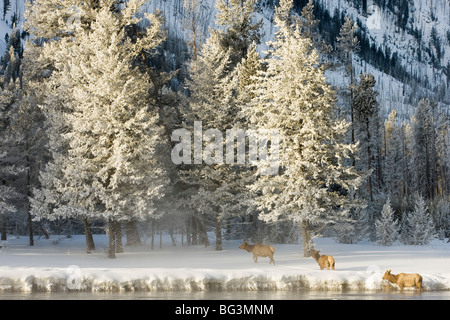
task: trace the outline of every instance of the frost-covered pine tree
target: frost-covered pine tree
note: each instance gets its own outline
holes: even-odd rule
[[[439,239],[443,239],[445,237],[450,237],[450,201],[449,197],[444,197],[439,199],[436,205],[434,212],[433,219],[435,223],[438,233]]]
[[[239,91],[241,100],[243,104],[247,103],[256,95],[252,91],[252,85],[255,81],[252,77],[256,76],[259,71],[262,70],[261,59],[257,50],[257,45],[254,41],[248,49],[247,56],[243,58],[240,64],[238,69],[239,75]]]
[[[214,221],[213,225],[216,232],[216,250],[222,250],[222,230],[225,221],[237,216],[245,215],[241,200],[245,191],[246,179],[243,175],[249,170],[244,163],[236,163],[233,149],[232,159],[222,151],[226,149],[227,137],[227,131],[232,129],[243,130],[243,122],[240,105],[248,101],[247,85],[254,68],[258,68],[255,60],[256,50],[253,40],[258,41],[258,30],[260,23],[253,23],[256,6],[256,1],[220,1],[216,4],[218,11],[216,18],[217,29],[210,29],[210,36],[202,47],[196,60],[190,63],[190,79],[188,85],[190,96],[188,100],[189,104],[185,111],[186,127],[195,134],[201,129],[201,136],[194,136],[194,154],[192,158],[193,166],[184,167],[182,175],[185,183],[189,184],[196,192],[188,200],[195,211],[194,219],[204,225],[209,221]],[[208,206],[202,206],[206,209],[196,208],[199,193],[208,195]]]
[[[381,213],[381,217],[375,221],[376,235],[377,239],[377,243],[385,246],[389,246],[393,244],[397,239],[399,235],[399,230],[398,221],[394,217],[394,213],[391,205],[389,197],[386,202],[383,206],[383,208]]]
[[[58,85],[58,80],[52,82],[50,76],[55,69],[53,64],[55,60],[52,54],[43,54],[43,45],[69,37],[74,38],[78,31],[89,29],[100,6],[98,1],[85,1],[71,0],[58,3],[47,0],[38,0],[26,3],[25,18],[23,27],[30,35],[25,48],[21,66],[23,75],[22,82],[25,99],[23,105],[24,114],[28,114],[28,122],[32,119],[45,118],[38,124],[46,130],[40,132],[41,137],[37,135],[31,136],[32,140],[29,144],[34,148],[47,144],[42,150],[51,155],[52,159],[50,163],[39,161],[40,170],[39,187],[34,188],[33,195],[29,197],[31,204],[31,212],[36,220],[40,221],[44,217],[51,220],[58,218],[65,218],[65,215],[56,214],[59,208],[77,201],[78,197],[70,197],[66,193],[58,191],[59,186],[67,186],[66,180],[71,181],[69,176],[64,177],[63,169],[68,146],[67,138],[63,137],[70,127],[64,119],[64,113],[70,112],[70,102],[65,87]],[[71,217],[78,217],[82,219],[85,226],[86,244],[87,253],[95,248],[89,226],[88,213],[84,210],[73,210]],[[83,198],[87,195],[83,193],[79,196]],[[47,141],[41,138],[46,135]],[[36,142],[38,136],[40,141]]]
[[[299,21],[300,27],[304,37],[309,38],[313,43],[315,48],[319,51],[321,60],[325,60],[324,58],[331,54],[332,50],[332,46],[326,43],[318,30],[318,26],[319,20],[315,19],[314,12],[314,0],[309,0],[307,4],[302,8],[301,16]]]
[[[29,246],[34,245],[33,230],[28,198],[31,194],[32,187],[37,184],[38,166],[42,159],[43,150],[41,141],[42,135],[41,124],[42,126],[42,115],[29,105],[27,96],[24,91],[22,77],[18,76],[22,74],[21,66],[22,62],[11,43],[8,52],[8,61],[3,71],[3,75],[0,81],[1,94],[0,95],[1,121],[1,135],[4,139],[0,145],[0,153],[4,150],[3,160],[8,160],[2,164],[8,166],[8,161],[13,166],[15,173],[8,178],[2,177],[3,185],[7,185],[11,188],[15,190],[15,205],[20,213],[24,212],[27,216],[28,231],[29,235]],[[7,197],[10,192],[4,192],[3,196]],[[24,219],[19,216],[18,220]]]
[[[450,194],[450,116],[443,112],[437,117],[436,130],[436,147],[437,155],[438,175],[439,177],[437,182],[438,186],[438,193],[441,195],[446,194]]]
[[[355,202],[347,196],[349,190],[357,188],[361,182],[360,175],[353,167],[345,166],[348,159],[356,150],[356,145],[343,143],[349,124],[345,121],[339,121],[334,118],[335,104],[335,93],[327,82],[322,68],[318,67],[319,61],[318,53],[313,47],[310,39],[303,37],[295,16],[291,15],[292,1],[285,0],[276,8],[275,23],[277,29],[275,41],[271,42],[270,58],[266,60],[267,70],[259,72],[254,87],[255,97],[252,104],[246,108],[246,113],[251,123],[257,128],[268,128],[278,131],[280,138],[279,158],[281,166],[278,174],[271,176],[261,176],[253,186],[254,190],[262,193],[256,200],[262,210],[267,210],[260,216],[267,221],[275,221],[280,217],[286,217],[301,227],[302,233],[304,254],[307,258],[313,251],[312,233],[314,227],[329,225],[348,219],[348,211]]]
[[[398,201],[403,190],[402,172],[404,162],[400,128],[397,124],[397,113],[394,109],[389,115],[387,120],[385,120],[384,131],[384,163],[383,172],[386,191],[390,196]]]
[[[407,227],[402,232],[406,232],[408,233],[401,238],[408,244],[415,245],[427,245],[431,240],[435,239],[437,235],[432,217],[429,211],[424,198],[420,195],[416,195],[414,210],[407,214],[405,223]]]
[[[413,174],[414,192],[417,192],[429,199],[433,198],[435,192],[436,180],[436,153],[435,118],[434,111],[435,103],[428,99],[421,99],[418,104],[413,117],[411,121],[412,125],[413,140],[411,163],[411,168],[414,169]]]
[[[353,89],[353,100],[354,118],[353,127],[355,130],[355,137],[359,140],[361,144],[359,156],[359,161],[368,174],[366,187],[368,196],[371,202],[373,201],[373,174],[375,171],[374,157],[373,156],[378,150],[379,139],[378,132],[379,123],[378,122],[378,105],[377,98],[378,92],[374,90],[375,82],[374,76],[370,74],[360,74],[360,81]]]
[[[159,113],[151,96],[152,86],[150,79],[142,72],[139,57],[157,48],[164,38],[161,28],[161,20],[157,14],[145,15],[151,23],[147,29],[130,38],[129,27],[136,26],[140,20],[134,16],[144,1],[130,1],[123,9],[111,10],[116,5],[116,1],[104,1],[96,11],[95,19],[90,28],[79,30],[75,38],[63,38],[58,41],[49,43],[44,46],[44,54],[52,63],[55,69],[52,74],[51,79],[54,88],[59,88],[58,83],[63,85],[69,109],[60,114],[68,130],[63,134],[68,144],[68,149],[59,162],[61,172],[63,176],[62,183],[58,185],[59,191],[67,198],[68,204],[52,211],[62,216],[88,214],[92,217],[103,218],[108,221],[110,241],[108,257],[115,258],[115,226],[117,221],[127,221],[131,219],[144,219],[150,215],[156,215],[154,201],[164,195],[164,187],[168,182],[160,154],[167,145],[162,143],[163,129],[159,122]]]
[[[69,0],[62,2],[55,2],[51,0],[36,0],[26,3],[25,19],[25,28],[31,34],[37,37],[35,40],[53,41],[63,37],[73,36],[78,31],[90,29],[90,25],[96,16],[96,12],[103,4],[101,1],[95,0],[82,1],[78,0]],[[117,1],[111,5],[111,9],[119,8],[119,2]]]
[[[234,68],[243,58],[247,56],[247,51],[252,43],[260,44],[261,34],[262,18],[257,22],[255,17],[257,0],[218,0],[216,3],[217,14],[215,22],[218,27],[216,32],[219,32],[220,45],[224,51],[230,50],[230,68]]]
[[[346,17],[345,21],[340,30],[339,36],[337,39],[337,45],[338,55],[343,64],[344,64],[347,75],[350,77],[349,93],[350,97],[350,117],[352,126],[351,129],[351,142],[355,144],[355,136],[353,124],[354,122],[354,97],[353,95],[355,79],[353,64],[353,55],[358,52],[360,48],[358,39],[356,35],[357,23],[352,21],[351,17]]]
[[[189,129],[192,133],[201,130],[202,135],[193,139],[198,139],[201,150],[196,147],[197,152],[192,157],[194,166],[187,167],[182,175],[185,182],[193,187],[197,187],[204,193],[208,193],[211,202],[210,211],[202,211],[199,219],[203,221],[207,217],[215,221],[216,239],[216,250],[222,250],[222,237],[221,232],[222,224],[229,212],[224,210],[231,196],[223,196],[229,186],[230,190],[237,181],[236,174],[231,165],[225,165],[224,160],[225,155],[222,150],[225,143],[223,134],[236,123],[238,111],[237,100],[234,94],[238,90],[237,71],[228,72],[230,61],[230,50],[223,51],[219,43],[220,39],[218,33],[213,31],[202,48],[195,63],[195,72],[191,73],[191,80],[187,83],[191,94],[189,101],[189,106],[185,115]],[[212,132],[209,136],[210,141],[204,141],[203,136],[206,132]],[[201,124],[201,128],[196,130],[194,124],[197,120]],[[196,195],[190,199],[195,204]],[[217,147],[207,149],[207,145]],[[214,132],[205,130],[218,130]]]
[[[13,114],[17,112],[18,98],[17,84],[13,82],[3,83],[3,76],[0,83],[0,174],[0,224],[1,240],[7,240],[6,227],[9,214],[17,211],[17,204],[20,203],[21,196],[16,187],[15,182],[20,173],[24,171],[21,158],[16,147],[21,137],[12,130]]]

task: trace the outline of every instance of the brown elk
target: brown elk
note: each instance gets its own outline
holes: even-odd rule
[[[331,266],[332,270],[335,270],[335,261],[333,257],[331,256],[324,255],[320,255],[320,252],[316,250],[315,250],[312,256],[318,263],[321,270],[323,270],[325,267],[328,271],[329,270]]]
[[[273,258],[273,254],[275,253],[275,248],[272,246],[259,244],[257,243],[253,245],[249,244],[244,241],[239,247],[239,249],[247,250],[249,252],[253,253],[253,259],[256,264],[257,262],[258,257],[269,257],[270,261],[269,264],[272,263],[275,265],[275,262]]]
[[[401,291],[403,291],[403,287],[416,287],[417,291],[423,291],[422,282],[422,276],[416,273],[417,274],[410,274],[400,273],[396,275],[392,274],[391,275],[391,270],[387,270],[384,275],[382,279],[384,280],[388,280],[389,282],[397,284],[400,288]]]

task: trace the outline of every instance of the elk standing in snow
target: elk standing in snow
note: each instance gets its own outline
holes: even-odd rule
[[[264,245],[256,243],[257,244],[252,245],[248,244],[244,241],[239,248],[247,251],[253,253],[253,260],[257,263],[258,256],[263,257],[269,257],[270,261],[269,264],[272,263],[275,265],[275,262],[273,258],[273,254],[275,253],[275,248],[272,246]]]
[[[397,275],[391,274],[391,270],[387,270],[384,275],[382,279],[384,280],[388,280],[389,282],[397,284],[400,288],[401,291],[403,291],[403,287],[416,287],[417,291],[423,291],[422,282],[422,276],[416,273],[417,274],[410,274],[400,273]]]
[[[318,263],[321,270],[323,270],[325,267],[328,271],[329,270],[331,266],[332,270],[335,270],[335,261],[333,257],[331,256],[324,255],[320,255],[320,252],[316,250],[315,250],[312,256]]]

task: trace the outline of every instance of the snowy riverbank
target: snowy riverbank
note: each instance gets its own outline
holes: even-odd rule
[[[54,236],[47,240],[42,238],[35,240],[35,247],[27,246],[27,237],[12,237],[1,243],[0,254],[0,292],[54,292],[76,290],[98,292],[133,291],[173,291],[244,290],[248,291],[265,290],[330,290],[335,291],[356,290],[361,291],[398,290],[397,286],[388,284],[381,279],[386,269],[392,269],[392,273],[420,273],[423,277],[424,291],[450,290],[450,243],[440,240],[435,240],[428,246],[412,246],[396,245],[385,247],[369,242],[362,242],[358,244],[340,244],[330,238],[315,239],[315,246],[324,254],[333,255],[336,261],[336,271],[321,271],[313,258],[302,258],[301,246],[292,244],[274,245],[276,266],[270,265],[268,258],[260,258],[258,264],[254,264],[251,253],[238,249],[241,241],[225,241],[223,251],[215,251],[213,246],[206,248],[199,246],[182,247],[179,243],[175,248],[167,241],[160,250],[158,241],[152,251],[149,245],[135,247],[125,247],[125,252],[117,255],[117,259],[106,259],[107,237],[99,235],[95,236],[97,250],[89,255],[84,252],[84,235],[70,237]]]

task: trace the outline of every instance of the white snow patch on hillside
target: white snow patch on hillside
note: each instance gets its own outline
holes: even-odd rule
[[[354,290],[363,291],[398,290],[398,286],[387,283],[381,279],[385,270],[392,269],[392,273],[420,273],[423,277],[423,285],[425,291],[450,290],[450,243],[437,239],[427,246],[412,246],[394,245],[390,247],[379,246],[369,242],[362,242],[358,244],[340,244],[329,238],[315,240],[316,247],[324,254],[333,255],[336,261],[336,270],[320,270],[315,260],[311,258],[303,258],[301,244],[284,244],[274,245],[276,249],[275,258],[276,266],[270,265],[268,258],[262,258],[255,264],[250,253],[239,249],[240,241],[225,241],[224,251],[215,251],[213,246],[206,248],[199,246],[181,246],[178,238],[178,246],[172,246],[169,241],[164,242],[161,249],[157,243],[153,251],[148,244],[136,247],[125,247],[125,252],[117,255],[116,259],[106,258],[107,237],[102,235],[94,236],[97,250],[90,254],[84,253],[84,235],[70,237],[54,236],[49,239],[36,239],[34,248],[27,245],[27,237],[15,237],[3,242],[0,254],[0,292],[65,292],[71,289],[92,292],[141,291],[203,291],[226,290],[255,291],[272,290],[328,290],[337,291]]]

